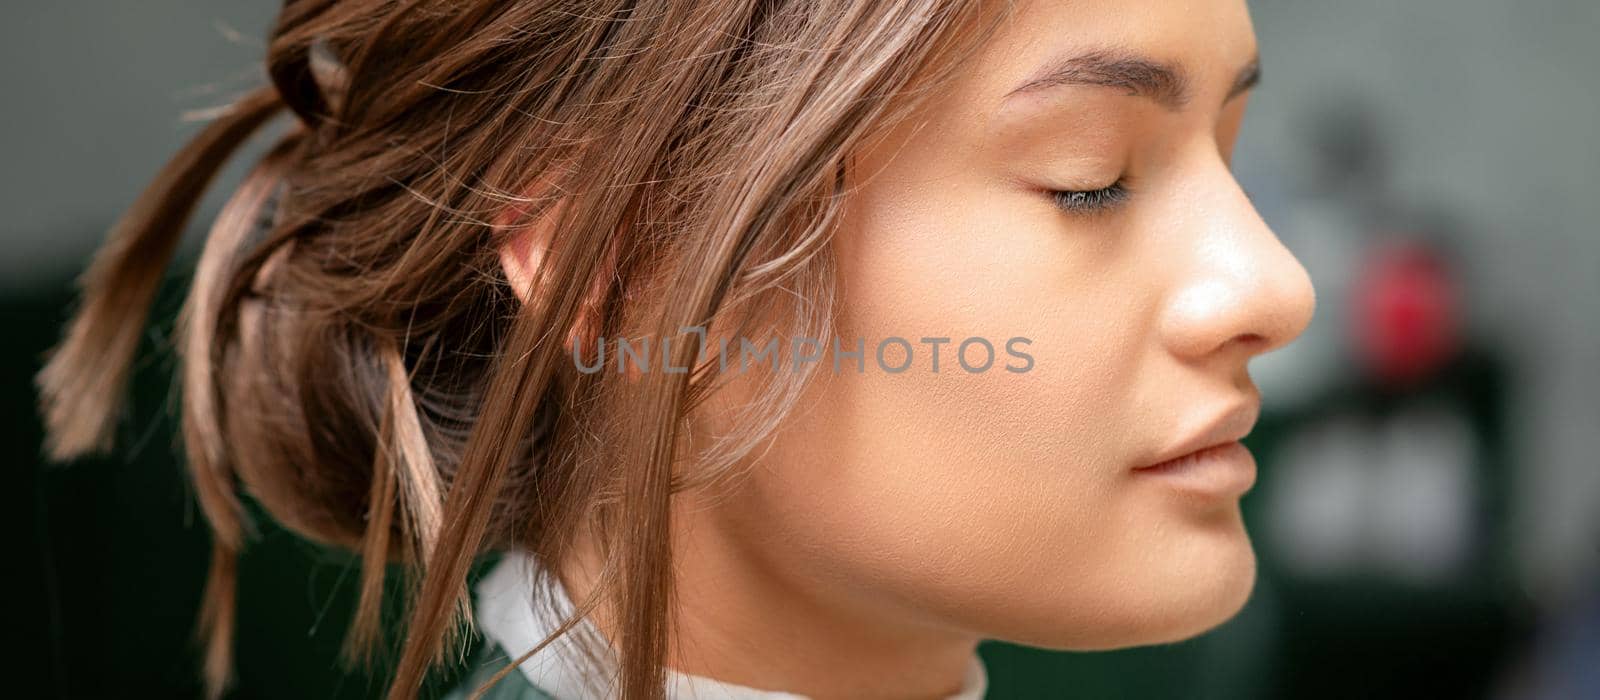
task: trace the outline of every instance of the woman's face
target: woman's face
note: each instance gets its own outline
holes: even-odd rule
[[[1244,0],[1075,0],[1022,2],[991,40],[918,115],[853,160],[854,193],[835,243],[839,291],[838,332],[846,351],[861,337],[866,345],[865,371],[825,369],[732,498],[719,498],[700,515],[764,570],[829,603],[893,621],[1059,648],[1106,648],[1180,639],[1218,625],[1244,605],[1256,568],[1237,502],[1254,478],[1254,464],[1244,450],[1226,446],[1180,468],[1140,469],[1245,435],[1256,419],[1259,397],[1246,368],[1251,358],[1293,340],[1312,316],[1313,294],[1306,273],[1263,222],[1230,172],[1229,157],[1246,108],[1257,48]],[[988,340],[996,351],[993,368],[970,374],[955,359],[956,345],[970,336]],[[907,338],[914,348],[909,370],[886,373],[873,357],[880,339]],[[1005,351],[1007,340],[1021,337],[1032,366]],[[937,373],[927,338],[944,338]],[[980,366],[987,353],[973,344],[965,357]],[[895,367],[905,356],[891,345],[885,358]]]

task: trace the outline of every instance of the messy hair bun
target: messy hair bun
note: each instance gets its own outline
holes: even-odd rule
[[[406,561],[420,578],[391,696],[411,697],[466,610],[466,575],[475,556],[488,549],[518,546],[555,561],[578,526],[600,525],[608,563],[600,583],[626,633],[616,642],[624,697],[660,696],[670,585],[666,512],[683,474],[735,465],[796,396],[807,374],[773,376],[747,418],[752,429],[685,466],[679,450],[682,417],[713,386],[707,372],[634,376],[577,372],[563,350],[571,334],[665,336],[716,319],[824,338],[830,324],[828,238],[839,214],[847,155],[916,97],[909,89],[954,61],[950,43],[978,3],[917,0],[655,2],[286,0],[267,47],[269,85],[239,99],[171,160],[110,233],[81,281],[82,302],[38,379],[49,454],[60,460],[110,448],[125,383],[154,294],[197,200],[231,153],[285,110],[292,117],[211,226],[180,319],[182,428],[189,469],[215,541],[202,624],[210,640],[204,674],[214,695],[229,674],[236,559],[251,529],[237,494],[246,492],[276,520],[306,537],[362,553],[361,597],[350,649],[368,648],[377,627],[385,563]],[[548,252],[524,303],[497,263],[501,246],[535,225],[549,232]],[[684,344],[671,359],[676,367],[696,364],[697,348]]]

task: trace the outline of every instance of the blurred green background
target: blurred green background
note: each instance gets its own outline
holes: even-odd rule
[[[1266,72],[1235,156],[1236,169],[1268,221],[1309,268],[1320,292],[1318,318],[1301,342],[1255,367],[1269,404],[1251,444],[1261,463],[1261,480],[1244,504],[1262,564],[1257,590],[1242,615],[1209,635],[1181,644],[1111,653],[1063,654],[987,644],[993,698],[1600,698],[1600,357],[1600,135],[1597,131],[1600,5],[1589,0],[1268,1],[1253,4]],[[0,193],[5,205],[0,284],[5,451],[21,480],[6,511],[22,534],[8,581],[14,653],[6,658],[17,697],[197,697],[193,627],[208,551],[207,537],[181,466],[172,415],[169,334],[189,257],[176,264],[144,349],[116,456],[62,467],[42,465],[31,381],[71,302],[71,281],[111,221],[196,126],[182,115],[221,103],[257,81],[262,38],[277,4],[258,0],[152,0],[140,3],[7,2],[0,10],[0,94],[7,94]],[[354,598],[355,561],[268,527],[241,562],[238,698],[376,698],[385,668],[355,672],[339,666],[338,651]],[[211,195],[196,222],[206,222],[219,200]]]

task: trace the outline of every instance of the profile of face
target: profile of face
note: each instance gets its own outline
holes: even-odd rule
[[[1254,81],[1257,46],[1245,0],[1038,0],[1023,3],[920,111],[853,159],[847,214],[835,238],[838,336],[867,341],[867,372],[822,370],[801,403],[730,491],[680,505],[679,568],[686,607],[712,600],[690,620],[717,615],[741,584],[786,595],[790,636],[840,625],[881,642],[936,636],[994,638],[1053,648],[1102,649],[1179,640],[1217,626],[1242,608],[1255,582],[1255,559],[1238,507],[1256,472],[1251,456],[1237,445],[1258,417],[1259,396],[1246,368],[1251,358],[1290,342],[1310,321],[1314,297],[1306,272],[1265,225],[1230,171],[1230,155]],[[889,337],[1005,340],[1025,336],[1032,366],[1027,372],[963,371],[946,344],[936,373],[929,345],[917,344],[909,370],[891,374],[872,366],[874,342]]]

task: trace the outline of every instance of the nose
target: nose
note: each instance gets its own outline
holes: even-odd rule
[[[1210,206],[1196,206],[1200,219],[1189,221],[1190,232],[1181,237],[1191,254],[1162,312],[1160,331],[1171,353],[1194,362],[1221,354],[1246,359],[1286,345],[1304,331],[1314,313],[1314,292],[1308,273],[1268,227],[1230,173],[1215,178],[1206,197]]]

